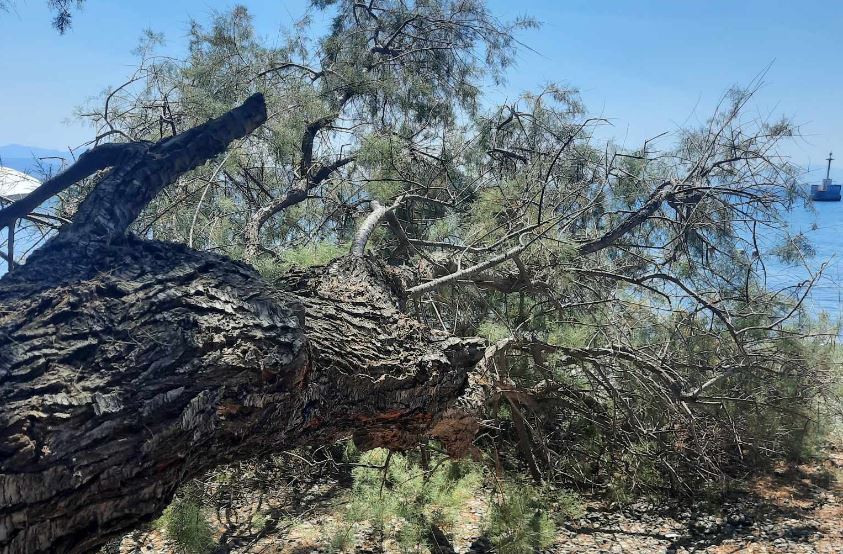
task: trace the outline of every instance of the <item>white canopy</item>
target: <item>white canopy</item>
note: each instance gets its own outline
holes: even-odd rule
[[[31,192],[41,184],[39,180],[29,175],[7,167],[0,166],[0,197],[15,200],[22,198]]]

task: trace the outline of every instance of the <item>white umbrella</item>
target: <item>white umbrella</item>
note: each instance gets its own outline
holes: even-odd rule
[[[24,197],[38,187],[41,183],[38,179],[26,174],[10,168],[0,166],[0,197],[12,200],[17,200]]]

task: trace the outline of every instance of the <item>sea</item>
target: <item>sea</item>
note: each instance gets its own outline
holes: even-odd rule
[[[803,263],[787,264],[771,256],[764,256],[768,288],[775,289],[798,284],[819,275],[809,294],[805,299],[804,305],[810,313],[816,316],[824,314],[830,318],[832,322],[840,322],[843,317],[843,248],[843,202],[814,202],[807,205],[799,203],[789,212],[783,214],[791,235],[804,234],[813,250],[813,255],[806,258]],[[763,238],[763,249],[770,250],[785,237],[781,235],[772,235]]]

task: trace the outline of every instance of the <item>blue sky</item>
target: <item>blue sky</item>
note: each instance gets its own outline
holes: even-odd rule
[[[502,19],[531,14],[544,23],[540,30],[521,33],[519,37],[530,49],[522,49],[505,88],[489,91],[491,98],[515,97],[522,89],[536,88],[551,80],[578,88],[591,114],[609,118],[614,126],[604,132],[632,147],[648,137],[705,119],[729,85],[748,82],[772,63],[753,108],[760,114],[786,114],[800,124],[804,137],[788,151],[796,163],[821,167],[829,149],[838,151],[843,160],[843,65],[839,56],[843,29],[843,2],[755,0],[732,1],[625,0],[490,0],[491,9]],[[60,149],[81,144],[90,138],[90,130],[69,121],[75,108],[107,86],[120,83],[130,72],[134,62],[131,52],[144,28],[165,32],[171,52],[181,52],[190,18],[206,21],[213,10],[229,8],[233,3],[204,0],[87,0],[85,10],[77,15],[73,29],[63,37],[51,29],[45,0],[19,0],[13,13],[0,13],[0,144],[15,143]],[[279,32],[307,10],[307,0],[242,0],[254,14],[259,33],[270,41],[278,41]]]

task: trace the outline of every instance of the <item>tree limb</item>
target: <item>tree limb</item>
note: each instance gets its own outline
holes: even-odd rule
[[[598,238],[583,242],[577,247],[578,253],[585,255],[593,253],[615,244],[617,240],[630,232],[645,222],[656,212],[666,199],[670,197],[675,191],[675,184],[671,181],[666,181],[657,187],[646,202],[637,210],[631,214],[615,227]]]
[[[371,201],[372,211],[366,218],[360,226],[355,236],[350,252],[352,256],[363,257],[366,245],[373,231],[384,217],[398,207],[403,197],[398,197],[391,206],[386,207],[382,205],[376,200]]]
[[[117,168],[101,181],[80,205],[72,223],[61,230],[55,240],[65,241],[78,240],[88,240],[94,237],[105,237],[123,234],[153,198],[165,187],[176,180],[178,176],[198,166],[223,152],[231,142],[250,133],[265,121],[267,116],[263,94],[257,93],[248,98],[242,105],[213,120],[173,137],[162,140],[149,147],[128,165]]]
[[[137,157],[149,147],[148,143],[111,143],[98,146],[81,154],[77,162],[51,179],[46,181],[33,191],[23,198],[0,210],[0,229],[10,226],[12,222],[17,220],[31,213],[45,201],[98,171],[118,165],[124,164]]]

